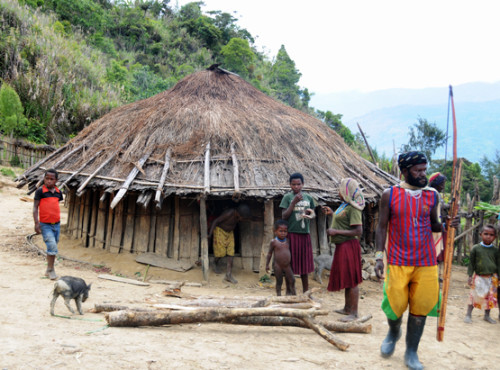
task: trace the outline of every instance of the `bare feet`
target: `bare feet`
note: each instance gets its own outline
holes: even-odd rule
[[[334,310],[334,312],[344,315],[349,315],[350,313],[345,309],[347,308],[342,308],[344,309],[340,309]]]
[[[489,323],[492,324],[496,324],[496,321],[489,316],[484,316],[484,320]]]
[[[466,316],[464,319],[464,323],[466,323],[471,324],[472,322],[472,320],[470,316]]]
[[[349,315],[338,320],[338,321],[343,322],[350,322],[354,321],[358,319],[358,316],[353,314],[351,314]]]
[[[223,280],[229,282],[233,284],[237,284],[238,282],[232,275],[228,275],[226,274]]]

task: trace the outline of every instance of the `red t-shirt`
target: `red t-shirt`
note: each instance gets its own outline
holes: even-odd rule
[[[39,207],[39,221],[43,223],[55,223],[60,222],[60,211],[59,202],[63,200],[63,196],[60,190],[56,186],[54,193],[47,189],[45,185],[44,185],[35,192],[34,200],[40,200]]]

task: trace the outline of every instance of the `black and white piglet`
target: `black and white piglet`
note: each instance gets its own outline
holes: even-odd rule
[[[70,304],[70,300],[73,299],[75,300],[78,311],[80,315],[83,315],[82,306],[82,302],[86,301],[89,295],[89,291],[91,287],[91,284],[87,285],[83,279],[75,277],[69,276],[64,276],[55,282],[53,292],[53,296],[50,307],[50,311],[51,315],[54,315],[54,309],[55,303],[59,295],[63,296],[66,306],[73,315],[76,312],[71,308]]]

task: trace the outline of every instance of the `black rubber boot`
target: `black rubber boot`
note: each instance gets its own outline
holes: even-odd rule
[[[380,349],[382,357],[386,358],[391,357],[395,350],[396,342],[400,339],[401,335],[401,327],[402,317],[398,318],[400,319],[394,320],[388,319],[389,329],[388,333],[382,344]]]
[[[418,348],[419,344],[424,328],[426,320],[426,316],[415,316],[410,314],[408,320],[406,339],[405,366],[412,370],[420,370],[424,368],[420,362],[417,353]]]

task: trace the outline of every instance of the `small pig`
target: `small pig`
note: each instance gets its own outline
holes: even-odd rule
[[[73,315],[76,312],[71,308],[70,304],[70,300],[73,299],[75,300],[78,311],[80,315],[83,315],[82,306],[82,302],[86,301],[89,295],[89,291],[91,287],[91,284],[87,285],[83,279],[75,277],[68,276],[64,276],[55,282],[53,292],[53,298],[51,302],[50,309],[51,315],[54,315],[54,309],[55,303],[59,295],[63,295],[66,306]]]
[[[332,265],[333,259],[333,255],[326,254],[322,254],[315,257],[314,258],[314,262],[315,266],[313,279],[322,284],[322,275],[323,269],[325,269],[330,270]]]

